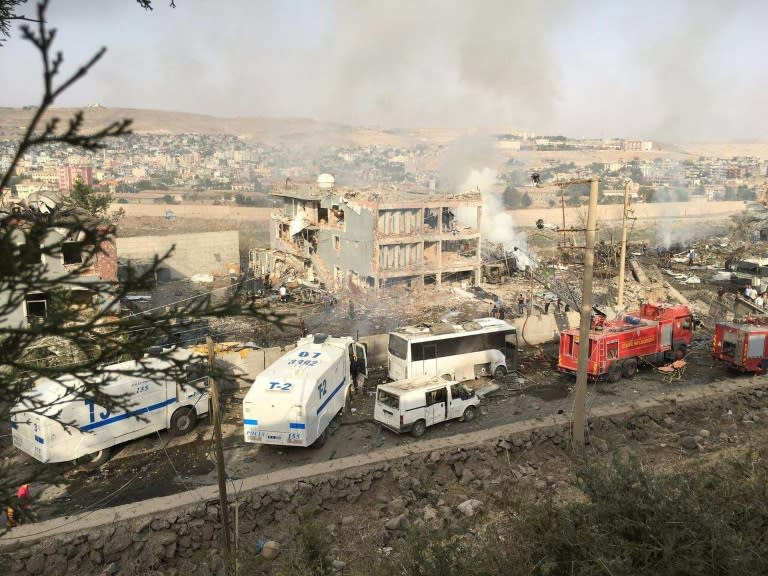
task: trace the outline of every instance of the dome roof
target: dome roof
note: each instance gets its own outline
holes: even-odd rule
[[[322,173],[317,178],[317,184],[319,188],[323,188],[325,189],[329,188],[333,188],[335,184],[335,179],[332,175],[327,173]]]

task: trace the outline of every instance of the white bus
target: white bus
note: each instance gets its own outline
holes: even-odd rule
[[[422,376],[444,376],[457,381],[468,380],[483,376],[503,377],[516,362],[517,336],[515,327],[502,320],[493,318],[481,318],[460,324],[443,323],[403,327],[389,333],[388,350],[388,377],[393,380],[401,380]]]

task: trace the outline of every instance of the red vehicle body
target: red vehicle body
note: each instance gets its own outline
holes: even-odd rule
[[[730,367],[743,372],[755,373],[760,375],[765,374],[768,367],[768,352],[766,348],[768,332],[768,318],[757,318],[747,317],[741,322],[730,322],[716,323],[714,333],[712,355],[714,359],[724,363]]]
[[[693,335],[693,320],[691,311],[687,306],[652,303],[644,303],[638,311],[630,312],[621,319],[606,321],[601,317],[593,320],[589,336],[589,348],[588,377],[593,380],[605,375],[612,383],[624,377],[631,378],[636,374],[640,361],[660,362],[685,356]],[[579,328],[561,331],[557,371],[573,374],[577,373],[579,348]]]

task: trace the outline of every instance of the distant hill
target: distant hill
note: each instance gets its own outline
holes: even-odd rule
[[[403,133],[366,128],[356,128],[304,118],[218,117],[199,114],[153,110],[118,108],[95,107],[84,108],[86,129],[94,129],[125,118],[133,119],[133,131],[137,133],[173,134],[189,133],[212,134],[228,134],[249,139],[271,142],[305,142],[316,145],[355,146],[377,145],[388,146],[405,146],[421,139],[418,131]],[[34,113],[33,109],[0,108],[0,139],[15,139],[20,136]],[[57,116],[65,121],[79,109],[69,108],[55,108],[46,117]]]
[[[388,130],[365,127],[355,127],[303,118],[237,117],[221,117],[180,112],[140,109],[96,107],[92,108],[84,107],[86,129],[100,128],[112,122],[128,118],[133,120],[133,132],[140,133],[171,134],[191,133],[210,134],[227,134],[272,144],[281,143],[319,148],[325,146],[358,146],[409,147],[421,143],[444,145],[456,140],[465,132],[453,129],[425,128],[406,130]],[[768,141],[725,141],[677,144],[657,142],[655,151],[643,153],[600,151],[551,152],[543,151],[523,154],[539,157],[563,158],[567,161],[587,162],[623,159],[635,154],[644,158],[670,155],[679,158],[705,156],[730,157],[740,155],[749,155],[768,158]],[[0,139],[18,139],[34,113],[34,109],[6,108],[0,107]],[[56,108],[47,117],[55,115],[65,121],[79,109],[73,108]]]

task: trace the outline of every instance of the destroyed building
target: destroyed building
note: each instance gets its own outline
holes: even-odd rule
[[[390,188],[343,189],[336,186],[332,176],[324,173],[314,182],[296,182],[289,180],[274,187],[271,193],[275,203],[270,225],[270,245],[273,250],[282,251],[302,261],[307,273],[316,277],[331,290],[354,286],[379,289],[395,285],[405,285],[412,288],[449,281],[480,282],[482,201],[479,192],[437,195],[434,191],[406,191]]]

